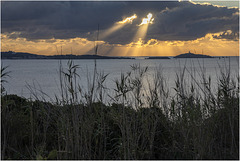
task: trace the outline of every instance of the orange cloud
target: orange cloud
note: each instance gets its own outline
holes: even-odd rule
[[[201,54],[201,53],[214,56],[235,56],[239,55],[239,40],[234,40],[220,39],[214,38],[224,33],[218,33],[216,34],[208,34],[204,37],[195,40],[187,41],[159,41],[155,39],[152,39],[147,42],[143,42],[142,39],[125,45],[116,44],[114,45],[101,41],[98,42],[99,46],[99,55],[120,56],[173,56],[190,51],[194,53]],[[49,55],[54,55],[60,52],[60,48],[62,47],[63,54],[70,54],[72,50],[74,54],[78,55],[87,54],[94,54],[94,42],[83,38],[65,39],[54,39],[33,41],[29,41],[24,38],[19,38],[13,39],[9,38],[9,35],[1,34],[1,51],[6,51],[27,52],[36,54]]]

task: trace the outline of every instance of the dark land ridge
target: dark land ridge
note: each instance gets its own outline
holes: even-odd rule
[[[74,55],[70,54],[66,55],[49,55],[51,56],[39,55],[34,54],[19,52],[15,52],[10,51],[6,52],[1,52],[1,59],[133,59],[135,58],[125,57],[117,57],[109,56],[91,55]]]
[[[1,52],[1,59],[136,59],[132,57],[110,56],[92,55],[75,55],[71,54],[63,55],[48,55],[50,56],[44,55],[40,55],[29,53],[21,52],[17,52],[10,51],[6,52]],[[220,57],[213,57],[208,55],[198,54],[194,54],[190,52],[188,53],[186,53],[178,55],[172,58],[222,58]],[[145,58],[146,59],[170,59],[170,57],[166,56],[152,56]]]
[[[194,54],[189,51],[189,53],[186,53],[175,56],[174,58],[214,58],[212,56],[200,54]]]
[[[169,57],[161,56],[154,56],[146,58],[147,59],[171,59]]]

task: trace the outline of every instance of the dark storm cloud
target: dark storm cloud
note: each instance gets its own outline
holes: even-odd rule
[[[123,17],[131,16],[135,13],[138,17],[132,24],[128,24],[121,29],[104,39],[106,41],[110,43],[121,44],[125,44],[131,42],[139,27],[136,25],[141,23],[141,19],[151,12],[155,19],[153,24],[149,25],[147,39],[154,38],[160,40],[192,40],[203,36],[208,33],[232,30],[233,33],[238,32],[238,14],[233,15],[239,10],[237,9],[230,9],[222,7],[221,8],[208,5],[197,5],[187,2],[105,2],[87,2],[2,2],[2,33],[10,33],[15,32],[17,33],[10,36],[14,38],[18,36],[31,40],[57,38],[71,38],[80,37],[87,38],[90,40],[94,40],[96,36],[96,30],[99,23],[100,25],[100,30],[105,30],[111,27],[116,21],[121,21]]]
[[[148,38],[155,38],[159,40],[191,40],[205,36],[208,33],[213,33],[220,32],[228,30],[232,30],[234,33],[238,32],[238,28],[239,24],[238,19],[239,18],[238,14],[234,14],[239,10],[235,8],[229,9],[225,7],[215,7],[211,5],[198,5],[190,3],[186,3],[185,6],[175,8],[171,10],[167,9],[157,14],[155,24],[149,27]]]
[[[116,4],[112,3],[108,3],[76,2],[3,2],[2,7],[2,26],[3,32],[20,31],[26,31],[26,33],[37,33],[41,30],[47,30],[50,32],[56,33],[58,36],[58,30],[66,31],[63,30],[72,30],[73,32],[77,32],[82,33],[91,31],[96,30],[98,22],[104,22],[103,27],[107,27],[115,20],[121,18],[117,15],[122,14],[121,7]]]
[[[11,32],[21,32],[20,36],[18,33],[17,34],[18,36],[26,38],[32,40],[36,39],[63,38],[85,37],[91,39],[91,40],[95,39],[94,30],[95,32],[99,23],[101,30],[107,29],[113,25],[116,21],[121,21],[123,17],[127,17],[133,15],[135,12],[140,18],[136,22],[140,23],[141,17],[145,17],[149,11],[154,12],[160,11],[167,7],[172,8],[177,7],[179,4],[176,2],[129,2],[2,2],[2,33]],[[126,31],[132,31],[132,33],[128,34],[126,38],[133,34],[134,34],[136,26],[132,25],[130,30],[125,30]],[[17,35],[12,34],[12,38]],[[118,43],[117,40],[113,43]],[[121,40],[125,41],[124,39]]]

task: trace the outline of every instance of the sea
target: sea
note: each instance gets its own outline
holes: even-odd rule
[[[141,57],[136,59],[100,59],[96,60],[96,66],[97,72],[107,76],[103,84],[104,84],[106,93],[110,96],[114,94],[116,87],[116,80],[121,80],[121,74],[127,75],[126,74],[132,71],[132,73],[132,77],[137,76],[132,70],[132,66],[140,66],[142,69],[147,67],[147,71],[143,78],[144,86],[148,88],[157,76],[156,74],[157,70],[164,79],[164,86],[168,89],[171,96],[174,97],[175,93],[177,75],[184,74],[184,80],[186,84],[186,88],[190,86],[192,82],[196,81],[203,83],[201,79],[203,72],[207,78],[211,77],[211,85],[214,91],[216,90],[219,83],[217,79],[221,76],[221,72],[230,72],[232,77],[235,79],[239,76],[239,57],[227,57],[205,58],[186,58],[156,59],[145,59]],[[61,63],[63,69],[67,72],[68,64],[68,60],[44,59],[4,59],[0,61],[2,66],[8,66],[6,71],[10,71],[9,76],[3,79],[7,81],[2,84],[5,88],[7,94],[13,94],[30,99],[36,99],[35,96],[42,96],[37,99],[43,99],[54,102],[56,96],[59,97],[61,92],[60,83],[60,73],[59,71]],[[92,82],[95,64],[95,60],[89,59],[79,59],[77,60],[73,60],[74,65],[78,65],[76,72],[78,76],[77,82],[83,91],[87,92]]]

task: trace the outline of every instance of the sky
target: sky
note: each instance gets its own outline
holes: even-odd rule
[[[44,55],[67,54],[83,55],[84,54],[94,54],[94,47],[98,45],[98,54],[106,56],[173,56],[188,52],[217,56],[235,56],[239,55],[239,1],[180,1],[155,1],[151,2],[145,1],[110,1],[51,1],[24,1],[20,2],[6,1],[1,1],[1,51],[6,51],[25,52]]]

